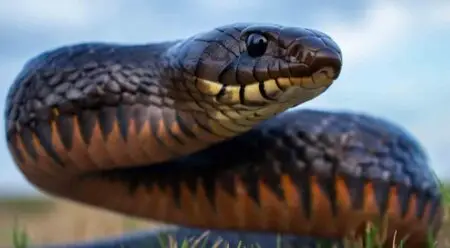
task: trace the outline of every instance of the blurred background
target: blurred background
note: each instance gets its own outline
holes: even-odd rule
[[[275,23],[285,25],[315,28],[329,34],[341,46],[344,56],[344,66],[340,79],[325,94],[300,107],[363,112],[382,117],[401,125],[414,135],[422,144],[428,153],[432,167],[444,182],[450,181],[450,134],[448,126],[450,122],[450,63],[450,1],[380,0],[349,0],[343,1],[325,0],[315,1],[293,0],[230,0],[226,1],[194,0],[187,1],[175,0],[158,1],[154,0],[20,0],[11,1],[0,0],[0,94],[0,106],[3,110],[8,88],[27,60],[43,51],[63,45],[91,41],[100,41],[130,43],[142,43],[182,38],[226,24],[237,22]],[[26,229],[33,243],[60,242],[91,239],[156,225],[159,223],[147,223],[114,214],[51,198],[45,198],[24,179],[14,165],[7,151],[4,134],[0,132],[0,154],[2,161],[0,168],[0,247],[9,243],[11,226],[15,223]]]

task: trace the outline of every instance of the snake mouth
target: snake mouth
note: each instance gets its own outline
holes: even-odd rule
[[[331,67],[324,67],[315,72],[311,76],[297,77],[280,77],[263,81],[250,83],[243,85],[231,85],[200,78],[196,78],[196,85],[198,90],[203,94],[212,97],[217,104],[231,106],[242,109],[249,109],[261,107],[276,103],[281,103],[292,102],[299,104],[314,98],[324,91],[332,84],[336,77],[337,72]]]

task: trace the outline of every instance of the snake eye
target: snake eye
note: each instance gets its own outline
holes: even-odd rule
[[[268,44],[268,41],[266,37],[261,34],[257,33],[252,33],[247,37],[246,41],[246,45],[248,54],[252,57],[258,57],[262,56],[265,52],[267,48]]]

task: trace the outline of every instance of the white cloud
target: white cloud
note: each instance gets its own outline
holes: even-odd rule
[[[368,5],[365,9],[365,14],[363,18],[355,22],[338,22],[333,13],[324,13],[321,25],[323,31],[331,35],[342,48],[346,65],[354,65],[363,62],[368,58],[382,54],[386,54],[386,50],[395,49],[399,42],[411,35],[417,34],[418,30],[425,29],[427,30],[437,28],[443,25],[447,28],[450,21],[450,2],[446,1],[423,2],[378,0],[370,0]]]
[[[329,18],[325,21],[323,30],[332,36],[341,47],[343,51],[345,63],[350,64],[358,63],[377,54],[382,50],[393,48],[398,45],[397,41],[407,34],[408,29],[411,24],[411,15],[400,5],[394,1],[380,0],[373,0],[366,9],[364,17],[360,21],[348,23],[337,23]]]
[[[432,19],[438,23],[441,23],[442,25],[446,25],[447,27],[450,22],[450,2],[446,1],[447,2],[441,1],[443,2],[438,2],[431,5],[429,13],[430,13]]]
[[[219,13],[225,14],[225,12],[231,11],[239,9],[245,9],[261,6],[261,1],[257,0],[234,0],[222,1],[202,0],[196,0],[192,1],[192,3],[197,5],[198,7],[210,12]]]
[[[30,0],[18,0],[14,1],[2,1],[2,5],[0,9],[0,21],[11,23],[11,25],[31,25],[42,26],[75,27],[82,27],[90,24],[97,19],[103,16],[114,13],[117,9],[116,1],[98,0],[66,0],[62,1],[56,0],[46,0],[42,1]]]

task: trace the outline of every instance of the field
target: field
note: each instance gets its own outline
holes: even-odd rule
[[[136,219],[127,218],[123,216],[113,213],[67,201],[51,198],[40,199],[22,198],[6,199],[0,200],[0,247],[11,247],[14,227],[24,230],[29,238],[32,244],[40,244],[61,243],[79,241],[84,241],[118,235],[127,232],[158,227],[161,223],[152,222]],[[450,218],[447,217],[438,240],[438,247],[450,247]],[[447,196],[446,201],[450,203]]]
[[[0,247],[10,247],[12,242],[12,233],[15,227],[20,230],[24,230],[30,239],[32,244],[40,244],[61,243],[87,240],[123,234],[121,233],[137,230],[147,229],[162,225],[158,223],[129,218],[113,213],[67,201],[50,198],[46,199],[31,199],[27,198],[23,199],[5,199],[0,201]]]

